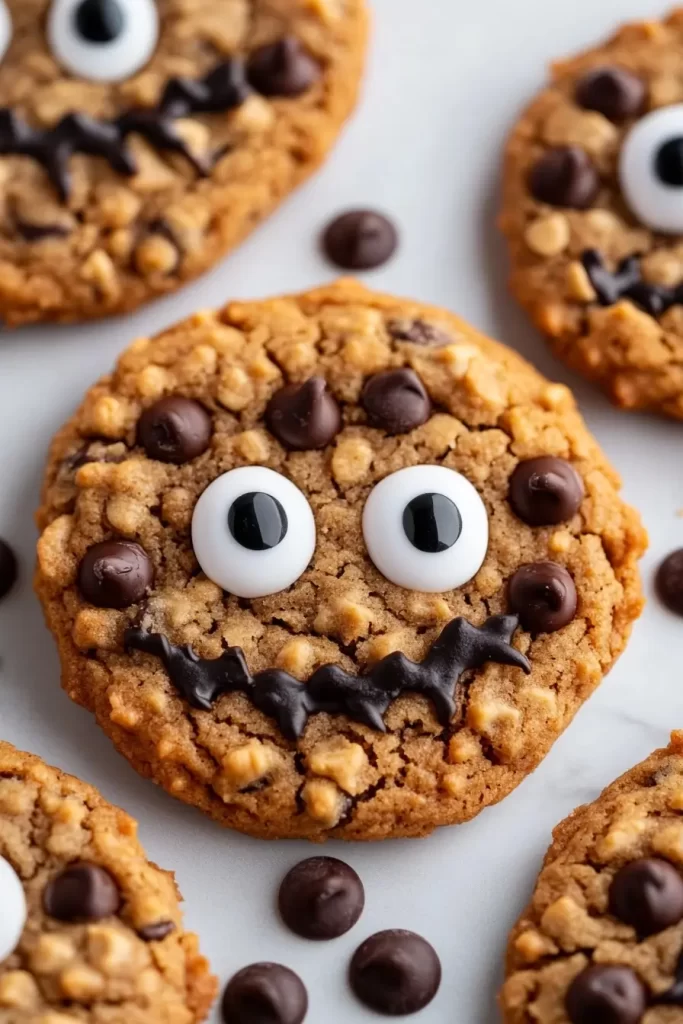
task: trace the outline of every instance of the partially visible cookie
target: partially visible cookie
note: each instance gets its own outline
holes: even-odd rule
[[[509,138],[505,159],[503,207],[499,223],[508,240],[512,263],[511,290],[549,340],[554,352],[574,369],[600,384],[615,403],[625,409],[648,409],[683,419],[683,91],[683,9],[677,9],[665,20],[625,25],[607,42],[585,53],[553,64],[551,82],[524,112]]]
[[[178,892],[172,875],[149,863],[136,837],[136,823],[122,811],[110,805],[91,787],[0,741],[0,1021],[4,1024],[172,1024],[194,1024],[205,1018],[216,992],[216,983],[199,951],[196,935],[183,931]]]
[[[609,786],[594,803],[581,807],[557,827],[530,904],[512,931],[508,949],[507,976],[500,999],[505,1024],[674,1024],[683,1020],[683,731],[673,732],[669,747],[657,752]]]

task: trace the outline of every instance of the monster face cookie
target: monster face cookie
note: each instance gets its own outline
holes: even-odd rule
[[[628,25],[606,44],[578,57],[554,65],[551,85],[530,105],[513,131],[507,147],[501,226],[509,242],[512,261],[512,290],[550,340],[554,351],[571,366],[601,385],[616,404],[628,409],[650,409],[683,419],[683,8],[664,21]]]
[[[642,604],[636,565],[646,540],[638,518],[619,498],[619,481],[588,433],[566,388],[546,382],[516,355],[482,336],[446,312],[372,293],[351,281],[307,294],[254,303],[232,302],[216,313],[203,313],[124,352],[114,373],[95,386],[52,446],[41,511],[37,589],[60,649],[65,689],[89,709],[138,770],[227,825],[261,836],[373,838],[423,835],[438,825],[463,821],[509,792],[540,760],[621,651]]]
[[[674,732],[668,749],[658,751],[606,789],[594,803],[580,808],[557,827],[530,905],[514,929],[508,951],[508,976],[500,997],[505,1024],[672,1024],[683,1018],[683,732]]]
[[[213,265],[322,162],[354,104],[364,57],[366,26],[365,0],[0,0],[0,317],[9,326],[29,321],[77,320],[131,310],[155,296],[168,293]]]
[[[136,838],[136,823],[121,811],[107,804],[95,790],[0,741],[0,1021],[4,1024],[100,1024],[194,1024],[204,1019],[217,989],[194,935],[183,932],[178,895],[172,876],[148,862]]]

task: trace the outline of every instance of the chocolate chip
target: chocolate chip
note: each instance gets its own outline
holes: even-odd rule
[[[663,859],[645,858],[628,864],[619,870],[612,881],[609,892],[610,912],[620,920],[634,928],[641,939],[659,932],[683,920],[683,879],[673,865]]]
[[[350,984],[358,999],[372,1009],[387,1015],[405,1015],[417,1012],[428,1005],[434,998],[440,986],[441,978],[441,964],[433,947],[417,934],[403,930],[388,930],[373,935],[363,943],[355,953],[350,966]]]
[[[287,37],[274,43],[261,47],[252,53],[247,64],[247,77],[250,84],[260,93],[265,96],[296,97],[308,90],[320,78],[321,70],[319,65],[305,49],[296,37]]]
[[[398,244],[398,233],[392,222],[382,214],[371,210],[355,210],[343,214],[332,221],[324,231],[322,242],[324,251],[328,259],[338,267],[349,270],[365,270],[377,268],[385,263],[393,256]]]
[[[586,74],[578,83],[576,91],[576,100],[581,107],[601,113],[610,121],[617,122],[637,117],[643,112],[646,96],[646,87],[642,79],[624,68],[607,66],[594,69]]]
[[[303,451],[325,448],[342,429],[342,415],[338,404],[328,389],[324,378],[316,376],[301,384],[290,384],[275,392],[268,405],[266,412],[266,421],[270,430],[281,443],[290,449]]]
[[[71,233],[69,228],[65,224],[49,223],[32,223],[26,220],[21,220],[17,219],[15,222],[16,229],[25,241],[33,243],[50,238],[66,237]]]
[[[600,185],[598,173],[588,154],[582,148],[575,146],[553,148],[544,154],[531,169],[528,182],[531,193],[539,201],[553,206],[586,209],[591,206],[598,193]]]
[[[683,549],[678,549],[670,554],[661,564],[656,574],[656,586],[659,597],[669,610],[679,615],[683,615]]]
[[[395,319],[388,322],[387,327],[390,334],[395,340],[409,342],[413,344],[428,346],[445,346],[451,344],[453,340],[452,336],[446,331],[421,319],[410,320],[406,319]]]
[[[413,370],[404,368],[380,373],[368,379],[363,389],[361,400],[371,425],[390,434],[399,434],[406,433],[423,424],[429,419],[432,409],[430,398],[421,380]]]
[[[222,1013],[225,1024],[301,1024],[307,1014],[308,998],[306,989],[299,977],[290,969],[274,963],[258,963],[243,969],[232,978],[225,991],[222,1004]]]
[[[171,921],[159,921],[143,927],[138,930],[139,937],[145,941],[150,942],[154,942],[161,941],[174,932],[176,925]]]
[[[189,462],[205,452],[209,446],[212,432],[212,419],[204,407],[196,401],[180,396],[169,396],[160,399],[142,413],[138,423],[137,434],[138,442],[145,450],[148,457],[162,462],[180,465]]]
[[[644,986],[633,970],[624,966],[595,965],[587,968],[575,978],[568,990],[565,1003],[568,1016],[572,1024],[639,1024],[647,1006],[647,994]]]
[[[49,916],[67,922],[81,922],[96,921],[117,914],[121,904],[121,897],[117,884],[108,871],[96,865],[87,863],[80,863],[70,866],[51,880],[45,890],[43,897],[44,912]]]
[[[9,592],[15,584],[18,574],[18,566],[16,557],[13,551],[10,547],[4,540],[0,539],[0,599],[4,598]]]
[[[363,885],[358,875],[350,866],[335,858],[321,856],[307,859],[292,868],[283,880],[279,892],[279,909],[285,924],[296,934],[311,940],[327,940],[337,938],[349,931],[358,922],[364,907],[365,898]]]
[[[516,515],[524,522],[532,526],[556,525],[569,521],[579,509],[585,493],[583,481],[572,465],[563,459],[550,456],[544,456],[523,461],[517,466],[510,479],[509,500]]]
[[[150,559],[142,547],[135,542],[110,540],[93,545],[86,553],[80,564],[78,580],[79,588],[84,599],[97,607],[121,609],[139,602],[153,582],[153,569]]]
[[[512,577],[509,584],[509,596],[511,607],[519,615],[522,627],[533,634],[554,632],[562,628],[574,619],[577,608],[577,596],[575,584],[569,572],[561,565],[551,562],[540,562],[522,566]]]

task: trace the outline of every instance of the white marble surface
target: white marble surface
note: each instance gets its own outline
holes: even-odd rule
[[[227,262],[187,290],[126,320],[74,329],[42,329],[3,336],[0,346],[0,532],[19,549],[23,573],[19,591],[0,607],[0,735],[95,783],[141,821],[141,834],[151,856],[175,870],[186,899],[187,924],[197,930],[223,982],[241,965],[268,957],[299,970],[311,990],[310,1022],[354,1024],[373,1016],[352,1001],[345,988],[345,965],[354,947],[373,930],[395,926],[413,928],[435,942],[444,964],[441,994],[419,1019],[426,1024],[491,1024],[506,932],[525,902],[555,822],[665,740],[671,727],[683,725],[683,684],[680,677],[681,623],[651,600],[623,658],[541,767],[513,796],[469,825],[437,834],[425,841],[327,847],[359,869],[367,888],[367,912],[349,936],[329,945],[313,946],[289,936],[275,919],[272,897],[285,868],[313,851],[305,844],[264,844],[225,832],[136,777],[85,713],[73,706],[59,688],[57,659],[30,587],[35,535],[31,522],[46,444],[90,382],[109,366],[128,341],[202,307],[233,297],[258,296],[312,285],[332,276],[317,254],[312,240],[328,216],[349,205],[379,205],[398,218],[403,237],[400,255],[386,268],[367,277],[372,284],[449,306],[526,354],[550,376],[575,385],[589,423],[624,476],[626,496],[640,507],[653,541],[642,568],[649,597],[654,566],[672,547],[683,545],[681,451],[682,425],[620,414],[557,364],[506,295],[503,247],[493,227],[500,143],[521,105],[543,81],[545,61],[595,41],[622,18],[663,13],[661,0],[576,0],[562,5],[540,0],[375,0],[375,35],[365,99],[327,168]]]

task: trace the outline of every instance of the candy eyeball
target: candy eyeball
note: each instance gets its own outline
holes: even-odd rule
[[[434,593],[445,592],[464,585],[477,573],[484,560],[488,546],[488,515],[478,492],[466,478],[450,468],[434,466],[415,466],[395,472],[376,485],[366,503],[363,514],[363,532],[368,554],[378,570],[391,582],[406,589]]]
[[[54,56],[64,67],[77,76],[89,80],[106,82],[126,79],[142,68],[151,58],[158,42],[160,27],[156,0],[54,0],[48,15],[47,38]]]
[[[3,58],[12,40],[13,30],[11,16],[5,0],[0,0],[0,60]]]
[[[683,103],[654,111],[637,122],[626,138],[620,156],[619,170],[622,192],[633,213],[645,226],[657,231],[674,234],[683,232]]]
[[[20,879],[9,862],[0,856],[0,965],[13,953],[18,944],[26,922],[27,912],[24,890]]]
[[[227,472],[219,477],[203,492],[194,510],[192,524],[192,541],[197,560],[207,577],[233,595],[249,599],[267,596],[285,590],[298,580],[308,566],[315,552],[316,532],[313,512],[302,492],[287,478],[265,467],[244,467]]]

